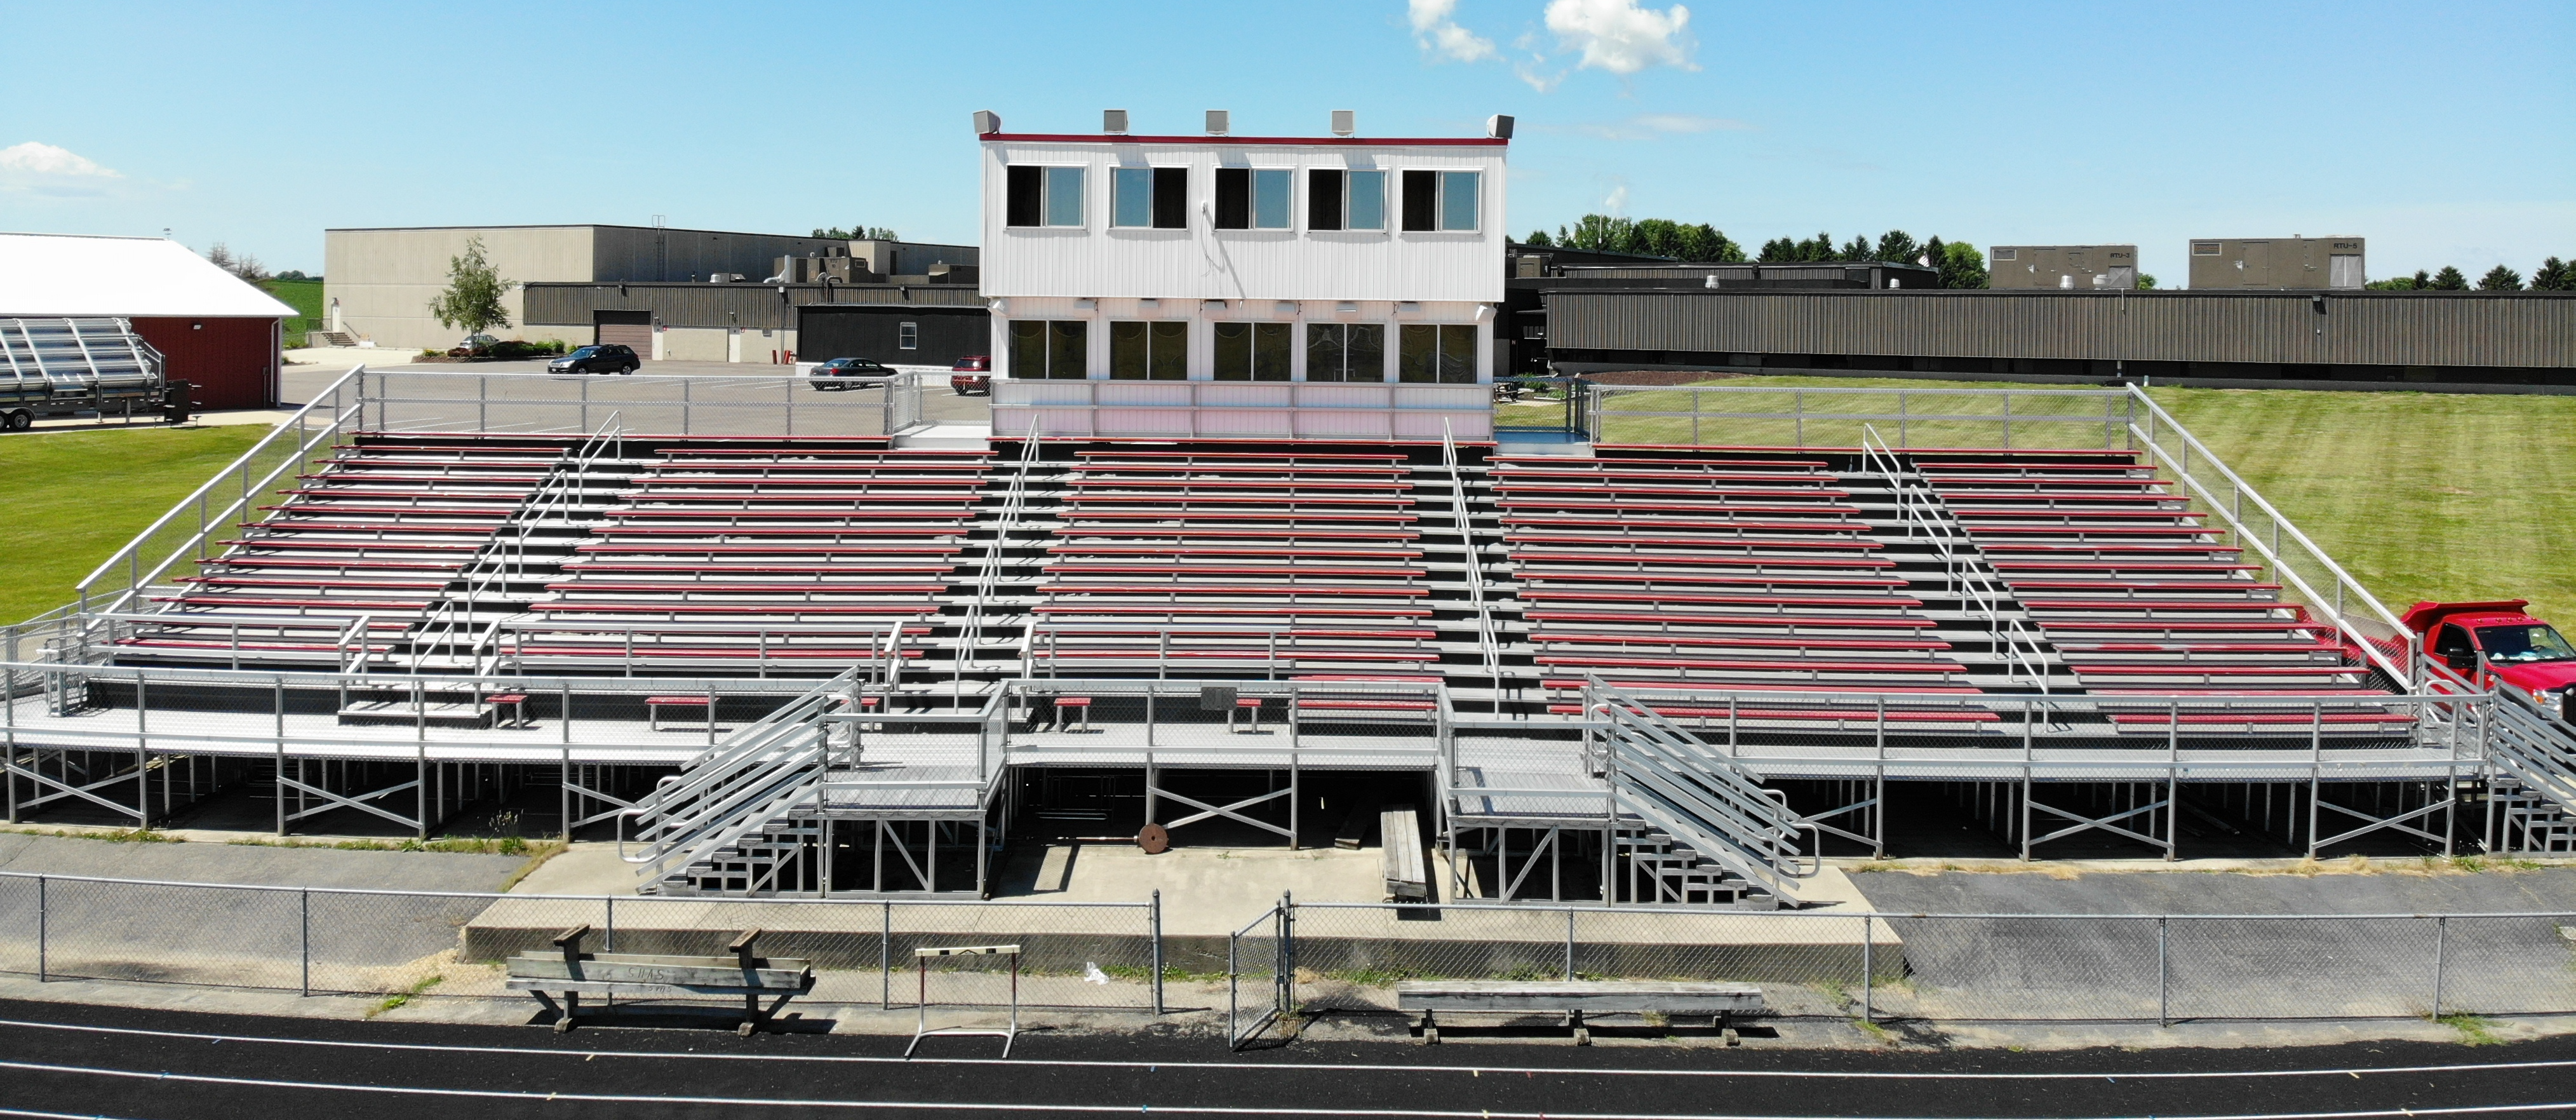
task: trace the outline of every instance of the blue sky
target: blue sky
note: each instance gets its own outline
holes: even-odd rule
[[[1069,5],[942,3],[275,5],[7,4],[0,37],[0,230],[173,235],[197,249],[222,240],[278,269],[319,270],[325,226],[606,222],[785,232],[866,222],[926,240],[970,240],[975,232],[972,110],[995,109],[1012,131],[1096,131],[1102,107],[1129,108],[1138,131],[1194,131],[1204,108],[1232,109],[1238,134],[1322,134],[1329,109],[1354,108],[1366,135],[1472,135],[1489,113],[1517,116],[1508,221],[1516,234],[1597,211],[1711,222],[1739,241],[1896,228],[1977,243],[2137,242],[2146,268],[2178,286],[2188,237],[2361,234],[2374,277],[2455,263],[2473,275],[2500,261],[2526,273],[2545,255],[2576,257],[2576,3],[1805,3],[1517,0]]]

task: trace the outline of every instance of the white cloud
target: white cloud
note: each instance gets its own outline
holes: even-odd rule
[[[1578,68],[1596,68],[1627,77],[1651,66],[1667,65],[1686,70],[1699,69],[1691,59],[1697,43],[1688,33],[1689,10],[1678,3],[1662,11],[1639,7],[1635,0],[1551,0],[1544,12],[1544,22],[1563,48],[1581,52]]]
[[[1629,194],[1629,187],[1622,181],[1614,186],[1602,200],[1602,205],[1611,215],[1616,216],[1624,214]]]
[[[1409,0],[1408,12],[1411,24],[1421,47],[1460,62],[1473,62],[1498,57],[1494,43],[1463,28],[1454,19],[1457,0]]]
[[[15,176],[69,178],[122,178],[120,174],[63,148],[38,142],[30,141],[0,149],[0,172]]]

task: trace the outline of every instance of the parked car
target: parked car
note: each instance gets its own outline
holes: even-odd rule
[[[888,385],[898,376],[898,372],[872,359],[843,357],[832,359],[815,366],[809,375],[816,390],[882,387]]]
[[[631,347],[621,344],[599,344],[580,347],[568,354],[548,363],[546,372],[559,374],[580,373],[630,374],[641,368],[641,359]]]
[[[2527,600],[2469,602],[2419,602],[2400,615],[2400,621],[2417,633],[2425,656],[2480,687],[2490,688],[2535,706],[2552,719],[2565,720],[2571,716],[2570,693],[2576,690],[2576,647],[2549,624],[2526,613]]]
[[[951,387],[957,395],[964,395],[978,393],[990,395],[990,356],[967,356],[959,359],[952,368]]]

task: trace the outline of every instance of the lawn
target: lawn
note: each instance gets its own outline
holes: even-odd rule
[[[189,429],[17,433],[0,438],[0,472],[18,481],[8,520],[0,523],[0,573],[0,620],[18,621],[70,601],[74,585],[117,549],[270,432],[257,424]]]
[[[2576,628],[2576,551],[2558,537],[2576,503],[2576,396],[2157,388],[2153,397],[2393,610],[2426,598],[2529,598],[2539,614]],[[1734,406],[1743,411],[1786,410],[1794,390],[1871,385],[1912,388],[2004,386],[1888,379],[1745,377],[1710,383],[1786,390]],[[1702,440],[1712,443],[1790,443],[1797,439],[1788,421],[1703,422]],[[2016,445],[2101,446],[2101,429],[2085,424],[2017,425]],[[1659,417],[1624,420],[1605,435],[1642,442],[1690,442],[1688,418]],[[1911,433],[1915,442],[1988,443],[1998,432],[1997,424],[1917,422]],[[1855,442],[1862,421],[1808,420],[1808,444]],[[1640,393],[1621,399],[1620,408],[1687,410],[1681,394]],[[1864,398],[1811,393],[1803,403],[1809,412],[1861,409]],[[1910,411],[1941,411],[1927,395],[1908,402]],[[1868,421],[1889,439],[1897,433],[1889,421]]]
[[[305,320],[289,319],[283,323],[286,348],[300,348],[306,344],[306,328],[324,326],[327,319],[324,303],[324,281],[292,281],[268,280],[261,286],[277,299],[295,308]]]

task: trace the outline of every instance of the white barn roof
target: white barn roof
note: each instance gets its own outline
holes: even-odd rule
[[[299,312],[173,241],[162,238],[0,233],[0,317],[112,316],[119,317],[291,317]]]

